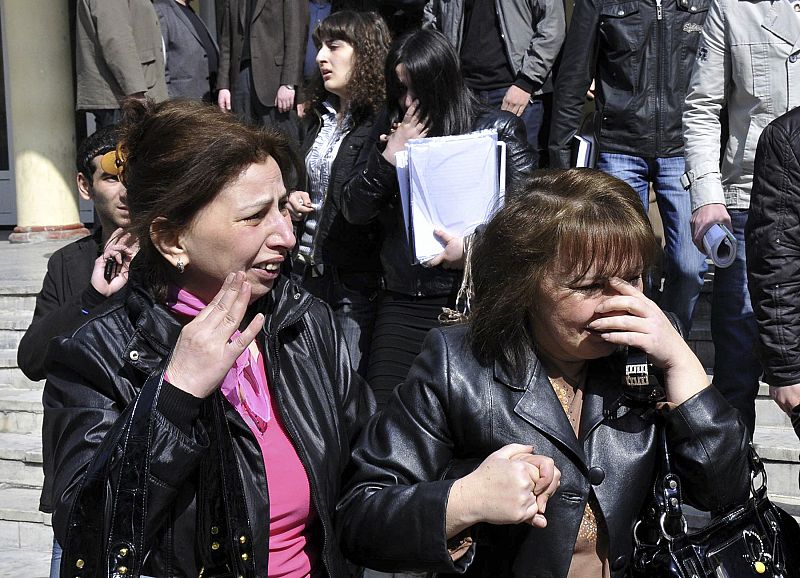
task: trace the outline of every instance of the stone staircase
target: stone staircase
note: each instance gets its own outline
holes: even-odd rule
[[[35,246],[11,246],[0,239],[0,365],[0,577],[24,575],[28,578],[48,577],[52,535],[50,516],[37,511],[42,481],[41,429],[42,415],[41,396],[43,383],[29,382],[16,365],[16,347],[31,319],[35,300],[45,270],[47,257],[62,244],[58,243],[42,243]],[[800,474],[800,444],[787,418],[768,396],[768,388],[762,384],[757,401],[757,427],[754,438],[756,448],[766,464],[771,498],[800,520],[800,490],[797,485]],[[709,322],[711,274],[696,308],[694,326],[686,339],[712,374],[713,356]]]
[[[1,283],[0,288],[0,576],[17,576],[44,577],[49,575],[49,560],[52,543],[52,532],[49,515],[38,511],[39,495],[43,481],[41,441],[42,407],[41,400],[42,384],[29,381],[16,365],[16,347],[32,316],[34,297],[39,288],[35,285]]]

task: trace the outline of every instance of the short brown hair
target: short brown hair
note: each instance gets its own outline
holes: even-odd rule
[[[121,178],[127,189],[127,201],[131,218],[130,230],[139,237],[140,249],[134,263],[134,271],[153,291],[156,299],[163,301],[166,297],[170,267],[151,240],[151,226],[160,217],[159,224],[174,234],[184,230],[200,210],[211,202],[227,184],[233,181],[252,164],[273,158],[280,168],[286,188],[291,190],[302,176],[302,166],[287,137],[277,131],[246,126],[238,121],[234,115],[220,111],[216,106],[188,100],[174,100],[158,104],[130,99],[123,104],[124,115],[120,137],[120,148],[125,160]]]
[[[533,343],[528,320],[546,278],[555,274],[571,274],[570,284],[582,279],[594,265],[597,277],[604,278],[650,268],[659,258],[661,249],[637,195],[628,184],[602,172],[590,169],[537,171],[520,182],[505,204],[493,217],[476,243],[472,257],[472,274],[475,296],[469,321],[470,341],[477,357],[486,363],[497,360],[510,372],[523,371],[527,360],[527,352]]]

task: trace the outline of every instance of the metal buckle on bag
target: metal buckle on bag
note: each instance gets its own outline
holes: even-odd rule
[[[681,529],[681,533],[679,534],[673,535],[668,532],[666,528],[666,521],[667,515],[666,513],[662,513],[659,519],[659,527],[664,538],[671,542],[682,535],[685,535],[688,530],[688,524],[684,515],[681,515],[680,519]]]

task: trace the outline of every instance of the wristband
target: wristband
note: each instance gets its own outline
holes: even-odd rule
[[[283,84],[285,85],[281,85],[281,87],[286,88],[293,91],[295,90],[295,87],[293,85]]]

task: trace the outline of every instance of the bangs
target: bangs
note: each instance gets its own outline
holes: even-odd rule
[[[555,261],[565,282],[569,285],[576,284],[590,274],[596,279],[607,279],[611,277],[618,277],[626,279],[645,273],[656,264],[660,257],[661,249],[649,223],[642,214],[631,214],[629,219],[620,219],[619,208],[615,219],[608,219],[599,206],[589,207],[579,218],[563,219],[558,227],[558,254]]]
[[[351,32],[352,25],[346,26],[347,23],[341,22],[339,18],[332,18],[329,16],[317,26],[313,33],[313,41],[318,51],[324,42],[334,40],[338,40],[346,42],[352,45],[354,44]]]

